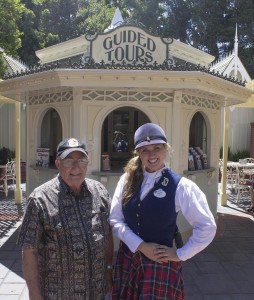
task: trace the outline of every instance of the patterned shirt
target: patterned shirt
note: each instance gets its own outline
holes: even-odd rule
[[[96,300],[102,299],[105,295],[105,281],[106,263],[105,259],[106,239],[110,229],[108,222],[108,217],[110,206],[110,197],[104,186],[98,182],[90,179],[85,179],[79,196],[73,194],[68,186],[65,184],[60,175],[37,188],[29,197],[18,240],[18,244],[24,247],[34,247],[38,249],[39,259],[39,270],[41,278],[41,286],[44,299],[71,300],[77,299]]]

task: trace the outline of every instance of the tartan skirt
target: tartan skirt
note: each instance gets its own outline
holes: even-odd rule
[[[112,293],[112,300],[185,300],[182,266],[181,262],[158,263],[149,259],[139,251],[132,253],[125,244],[121,242],[118,252],[115,266]]]

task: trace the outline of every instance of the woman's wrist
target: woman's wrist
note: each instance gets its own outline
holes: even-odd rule
[[[141,250],[143,250],[146,244],[143,240],[139,245],[136,250],[137,251],[144,252]]]

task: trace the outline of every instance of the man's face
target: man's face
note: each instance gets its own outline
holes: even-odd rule
[[[56,166],[58,169],[61,176],[65,182],[71,189],[72,190],[76,192],[79,192],[83,181],[84,181],[86,175],[88,162],[88,158],[82,153],[78,151],[71,152],[64,160],[58,159],[55,162]]]

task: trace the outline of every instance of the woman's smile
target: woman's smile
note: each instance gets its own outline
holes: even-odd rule
[[[148,172],[154,172],[160,169],[165,165],[165,161],[167,152],[165,144],[152,144],[154,145],[143,146],[138,149],[138,153],[139,155],[143,165]]]

